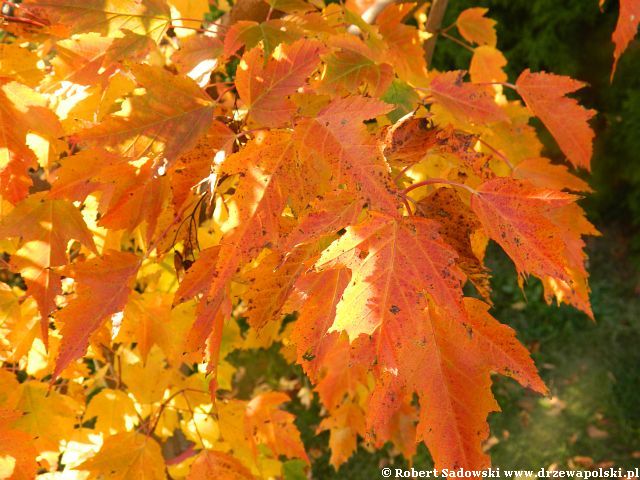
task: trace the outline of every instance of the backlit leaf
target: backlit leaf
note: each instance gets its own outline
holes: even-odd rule
[[[146,89],[146,93],[130,97],[131,115],[114,114],[106,118],[102,123],[78,133],[77,138],[82,144],[101,145],[107,144],[117,146],[118,151],[124,155],[136,158],[145,155],[159,154],[172,162],[178,155],[193,147],[197,141],[198,137],[208,129],[212,121],[213,101],[190,79],[174,75],[162,68],[143,65],[132,67],[137,80]],[[166,98],[171,98],[171,104],[166,103]]]
[[[76,292],[77,297],[65,308],[56,315],[56,319],[61,325],[62,342],[56,363],[54,377],[58,375],[73,361],[85,354],[90,335],[99,328],[108,317],[123,310],[131,289],[131,283],[139,267],[139,260],[134,254],[112,251],[102,256],[77,265],[73,268],[73,276],[77,283]]]
[[[236,87],[241,98],[247,106],[253,119],[261,125],[273,127],[281,125],[289,121],[296,108],[289,96],[306,83],[307,78],[318,66],[320,54],[323,50],[321,44],[308,40],[302,40],[288,46],[283,46],[277,58],[264,57],[261,49],[255,48],[244,55],[238,70],[236,78]]]
[[[452,71],[435,76],[430,82],[430,89],[435,101],[447,109],[457,117],[483,123],[488,122],[506,120],[506,115],[486,92],[483,88],[463,81],[465,71]]]
[[[476,7],[467,9],[461,12],[456,21],[456,25],[460,33],[467,41],[481,45],[487,45],[492,47],[496,46],[497,39],[495,29],[495,21],[484,16],[488,12],[487,8]]]
[[[127,480],[135,478],[142,480],[161,480],[166,478],[165,471],[165,464],[160,447],[154,439],[136,432],[126,432],[107,437],[99,452],[94,456],[77,467],[78,470],[85,470],[98,477],[116,480]]]
[[[595,115],[595,111],[583,108],[574,99],[564,96],[583,87],[583,83],[564,76],[555,75],[543,72],[537,73],[531,73],[527,68],[519,77],[516,83],[518,91],[534,114],[539,117],[558,143],[563,152],[575,167],[581,167],[589,170],[592,153],[592,142],[595,134],[587,122]]]

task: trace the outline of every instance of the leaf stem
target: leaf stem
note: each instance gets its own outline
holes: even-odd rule
[[[425,27],[426,31],[432,34],[431,38],[427,39],[423,46],[425,62],[430,66],[438,35],[438,31],[443,21],[448,2],[448,0],[434,0],[432,3],[428,13],[427,20]]]
[[[445,38],[472,52],[474,52],[475,49],[470,45],[468,43],[464,42],[453,36],[444,31],[440,32],[440,34]]]
[[[478,137],[478,141],[493,152],[509,167],[511,171],[513,171],[515,167],[514,167],[513,163],[509,160],[507,156],[502,153],[482,139]]]
[[[405,195],[411,191],[421,187],[436,184],[443,184],[450,185],[455,187],[462,188],[468,191],[472,194],[478,193],[475,190],[467,185],[461,183],[450,181],[446,179],[440,178],[432,178],[416,183],[406,188],[401,192]]]
[[[402,199],[403,203],[405,208],[410,216],[413,214],[412,211],[411,207],[408,201],[408,197],[404,195],[403,194]]]
[[[478,86],[493,85],[501,85],[503,86],[514,90],[517,91],[517,87],[515,84],[508,82],[479,82],[473,84]]]

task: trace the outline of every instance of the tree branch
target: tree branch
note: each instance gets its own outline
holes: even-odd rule
[[[448,0],[434,0],[430,8],[426,25],[426,31],[432,34],[432,37],[427,40],[424,44],[424,56],[428,66],[431,62],[439,29],[442,23],[448,2]]]

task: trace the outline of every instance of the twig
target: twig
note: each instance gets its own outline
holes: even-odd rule
[[[441,31],[440,34],[441,35],[445,38],[451,41],[472,52],[474,51],[474,48],[468,44],[449,34],[444,31]]]
[[[508,159],[508,157],[489,144],[485,141],[478,137],[478,141],[483,145],[489,149],[497,155],[510,169],[512,171],[514,170],[514,166],[512,162]]]
[[[423,47],[424,51],[424,57],[428,66],[431,62],[439,29],[442,23],[448,2],[448,0],[434,0],[430,8],[426,25],[426,31],[433,35],[425,42]]]

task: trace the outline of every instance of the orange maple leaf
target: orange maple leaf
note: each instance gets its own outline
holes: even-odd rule
[[[62,336],[62,340],[53,375],[54,379],[74,360],[82,356],[86,351],[89,338],[103,323],[110,316],[123,310],[132,287],[132,283],[140,265],[140,259],[131,253],[114,251],[109,251],[102,256],[73,266],[72,275],[77,283],[76,292],[76,298],[56,315],[56,321],[61,324],[60,332]]]
[[[592,142],[595,135],[587,122],[595,115],[595,111],[581,107],[574,99],[565,97],[565,95],[581,88],[585,85],[569,77],[556,75],[543,72],[532,73],[527,69],[519,75],[516,84],[517,90],[533,113],[538,116],[553,136],[563,152],[575,167],[580,167],[590,170],[590,162],[592,154]]]
[[[271,127],[281,126],[289,121],[296,110],[296,106],[290,99],[291,95],[304,85],[307,79],[318,66],[320,59],[320,55],[325,49],[320,42],[308,40],[301,40],[289,45],[283,46],[277,58],[265,57],[261,48],[257,47],[244,54],[236,76],[235,83],[240,97],[247,106],[253,119],[260,125]]]

